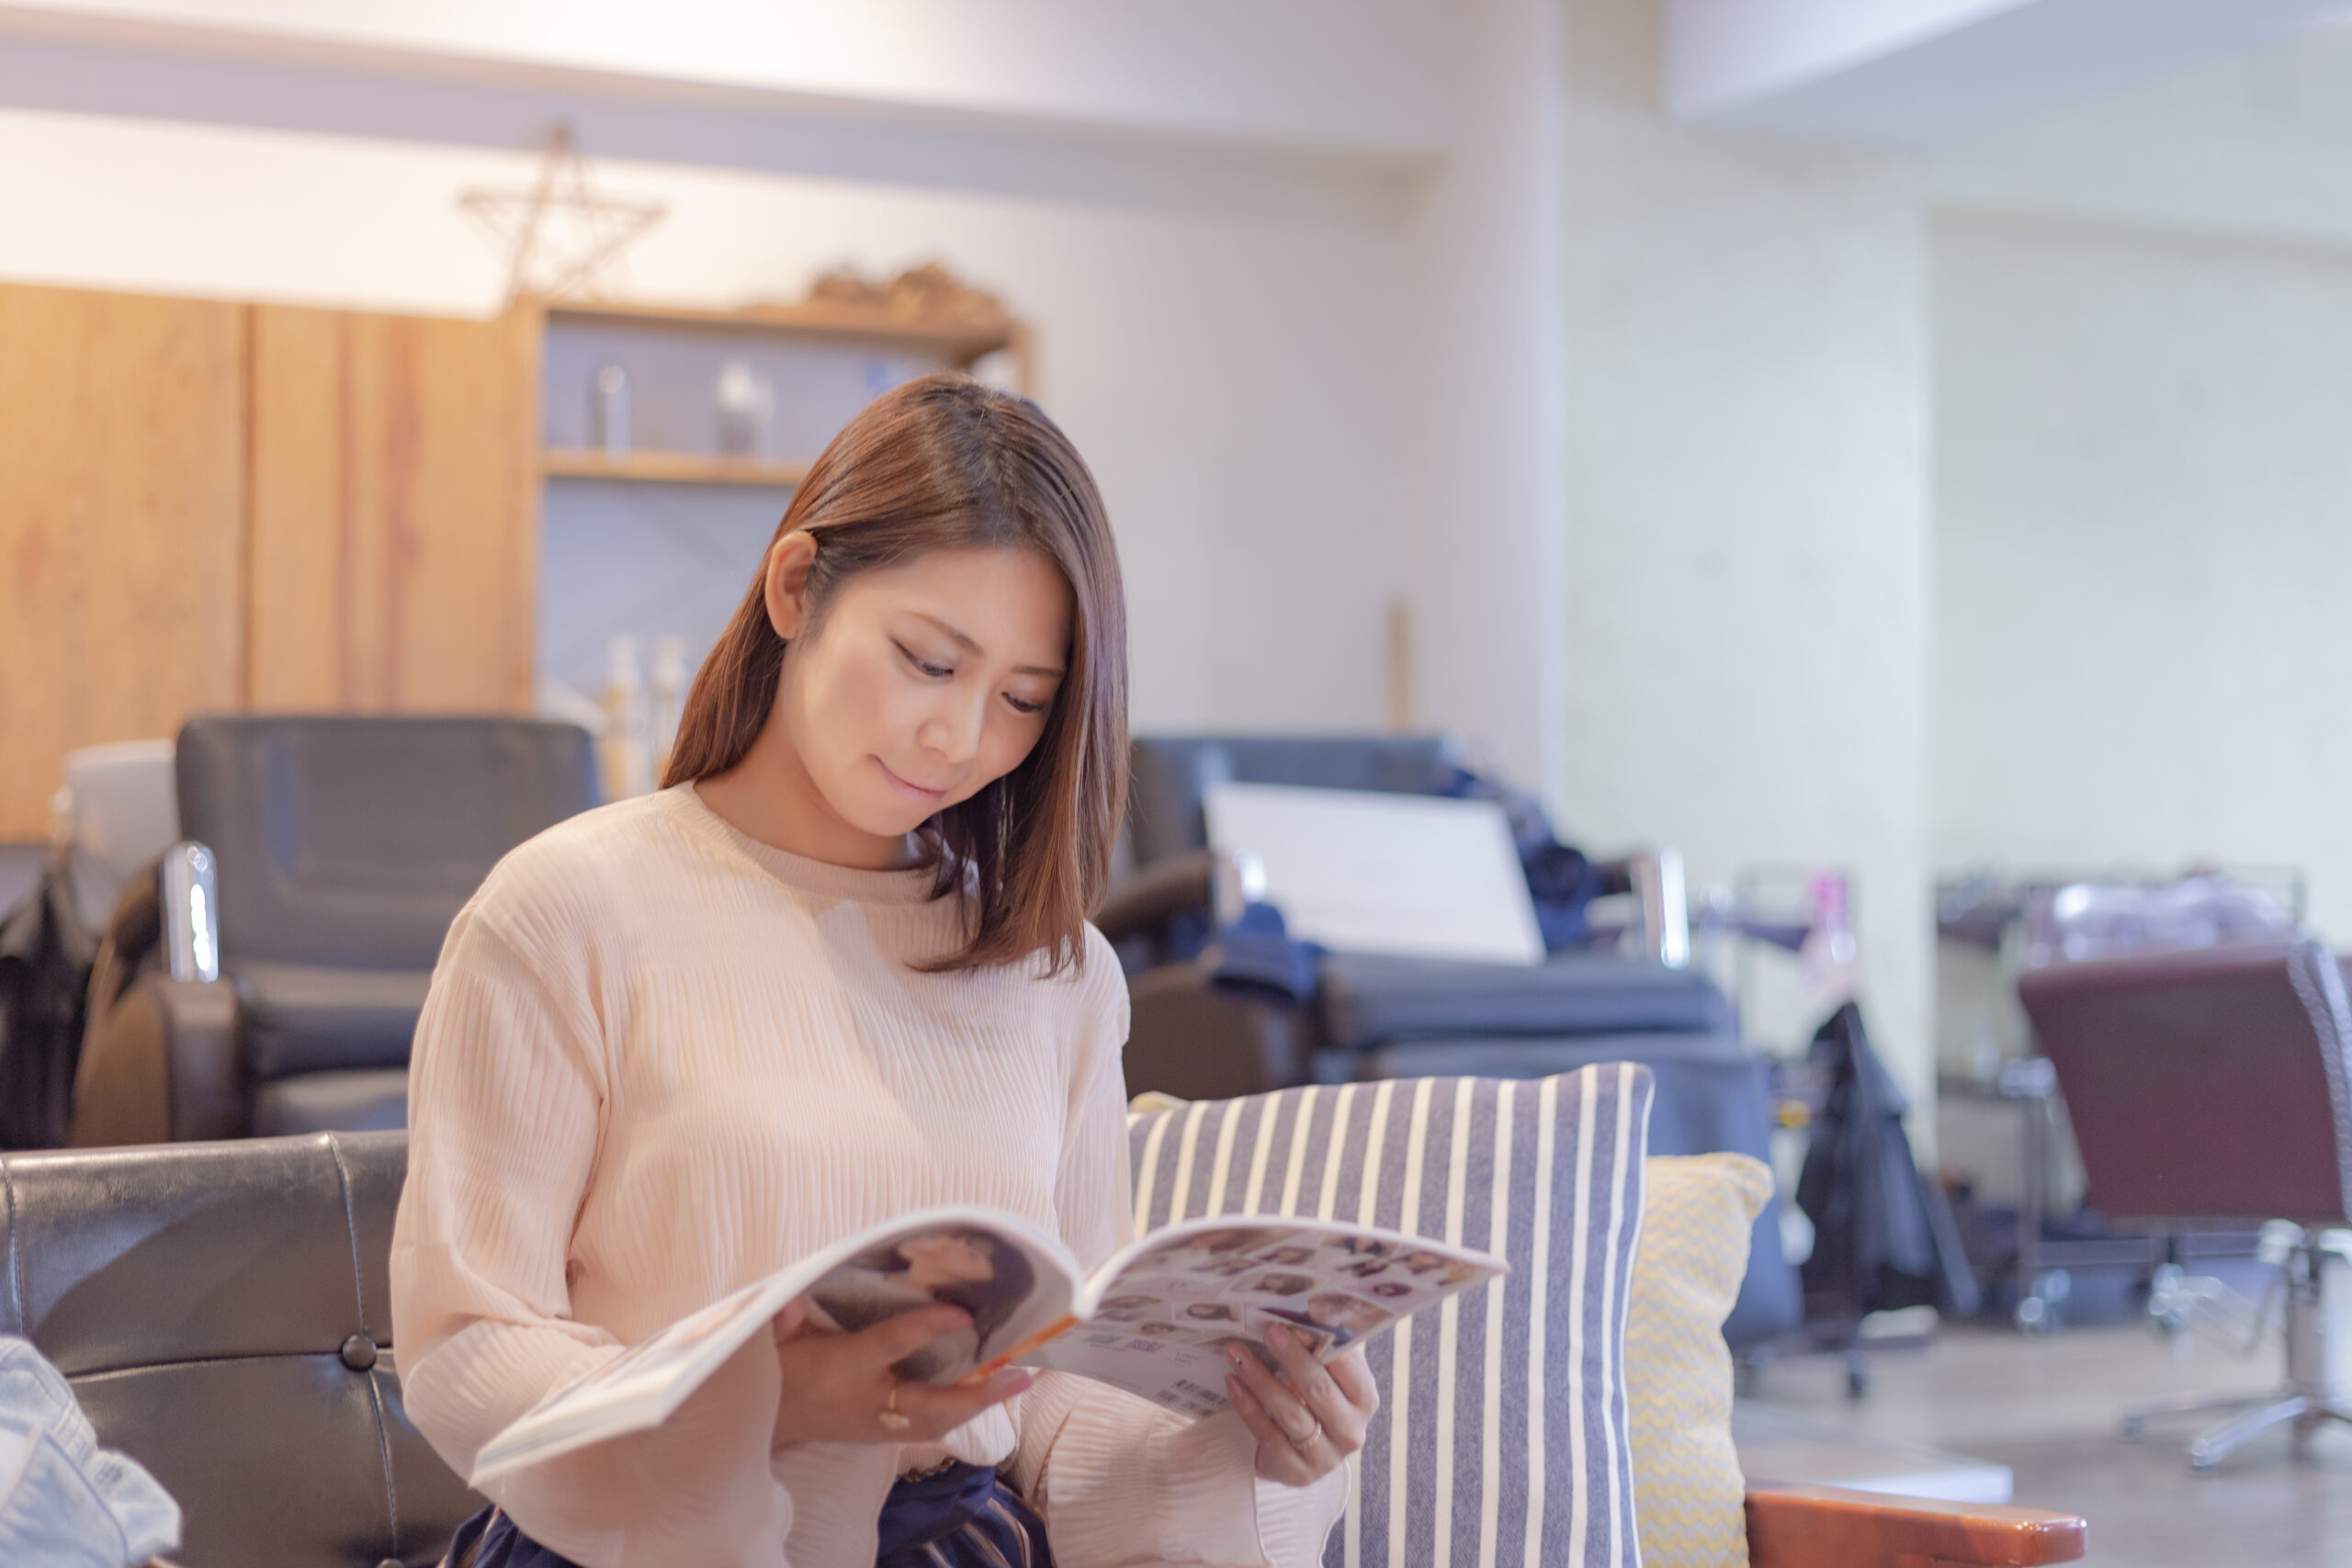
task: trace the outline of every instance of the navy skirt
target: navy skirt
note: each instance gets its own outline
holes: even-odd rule
[[[1053,1568],[1043,1523],[1000,1479],[995,1469],[957,1462],[936,1473],[895,1483],[879,1516],[876,1568]],[[576,1568],[568,1560],[526,1537],[502,1510],[490,1507],[460,1525],[441,1568]]]

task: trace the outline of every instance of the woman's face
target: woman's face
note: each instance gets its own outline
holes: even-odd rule
[[[794,753],[808,782],[843,827],[889,849],[939,811],[963,801],[1019,766],[1039,740],[1065,671],[1071,635],[1071,593],[1056,566],[1035,552],[1010,547],[931,551],[898,566],[858,573],[839,585],[810,634],[799,604],[787,592],[781,606],[771,573],[770,609],[788,644],[777,702]]]

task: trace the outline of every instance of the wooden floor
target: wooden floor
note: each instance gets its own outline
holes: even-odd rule
[[[1769,1367],[1752,1393],[1763,1403],[1863,1437],[1934,1446],[2011,1466],[2018,1504],[2079,1512],[2088,1519],[2094,1568],[2346,1568],[2352,1563],[2352,1427],[2322,1433],[2305,1461],[2290,1459],[2287,1438],[2275,1433],[2250,1443],[2211,1473],[2189,1472],[2182,1444],[2211,1418],[2157,1425],[2142,1442],[2118,1437],[2115,1417],[2128,1406],[2177,1398],[2264,1390],[2280,1371],[2275,1339],[2256,1360],[2245,1362],[2204,1341],[2168,1343],[2143,1327],[2073,1328],[2036,1340],[1993,1329],[1946,1330],[1930,1348],[1873,1355],[1870,1393],[1860,1404],[1848,1401],[1840,1367],[1829,1358],[1786,1359]]]

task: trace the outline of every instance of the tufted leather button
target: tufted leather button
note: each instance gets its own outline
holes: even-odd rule
[[[378,1356],[378,1348],[370,1338],[361,1334],[356,1334],[344,1340],[339,1350],[340,1358],[346,1366],[355,1371],[367,1371],[375,1365]]]

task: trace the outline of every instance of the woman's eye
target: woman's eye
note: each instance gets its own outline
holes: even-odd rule
[[[1008,694],[1005,700],[1016,711],[1023,715],[1034,715],[1043,712],[1047,705],[1044,703],[1034,703]]]
[[[944,679],[953,674],[952,668],[930,664],[902,645],[898,649],[910,665],[924,676],[934,679]]]

